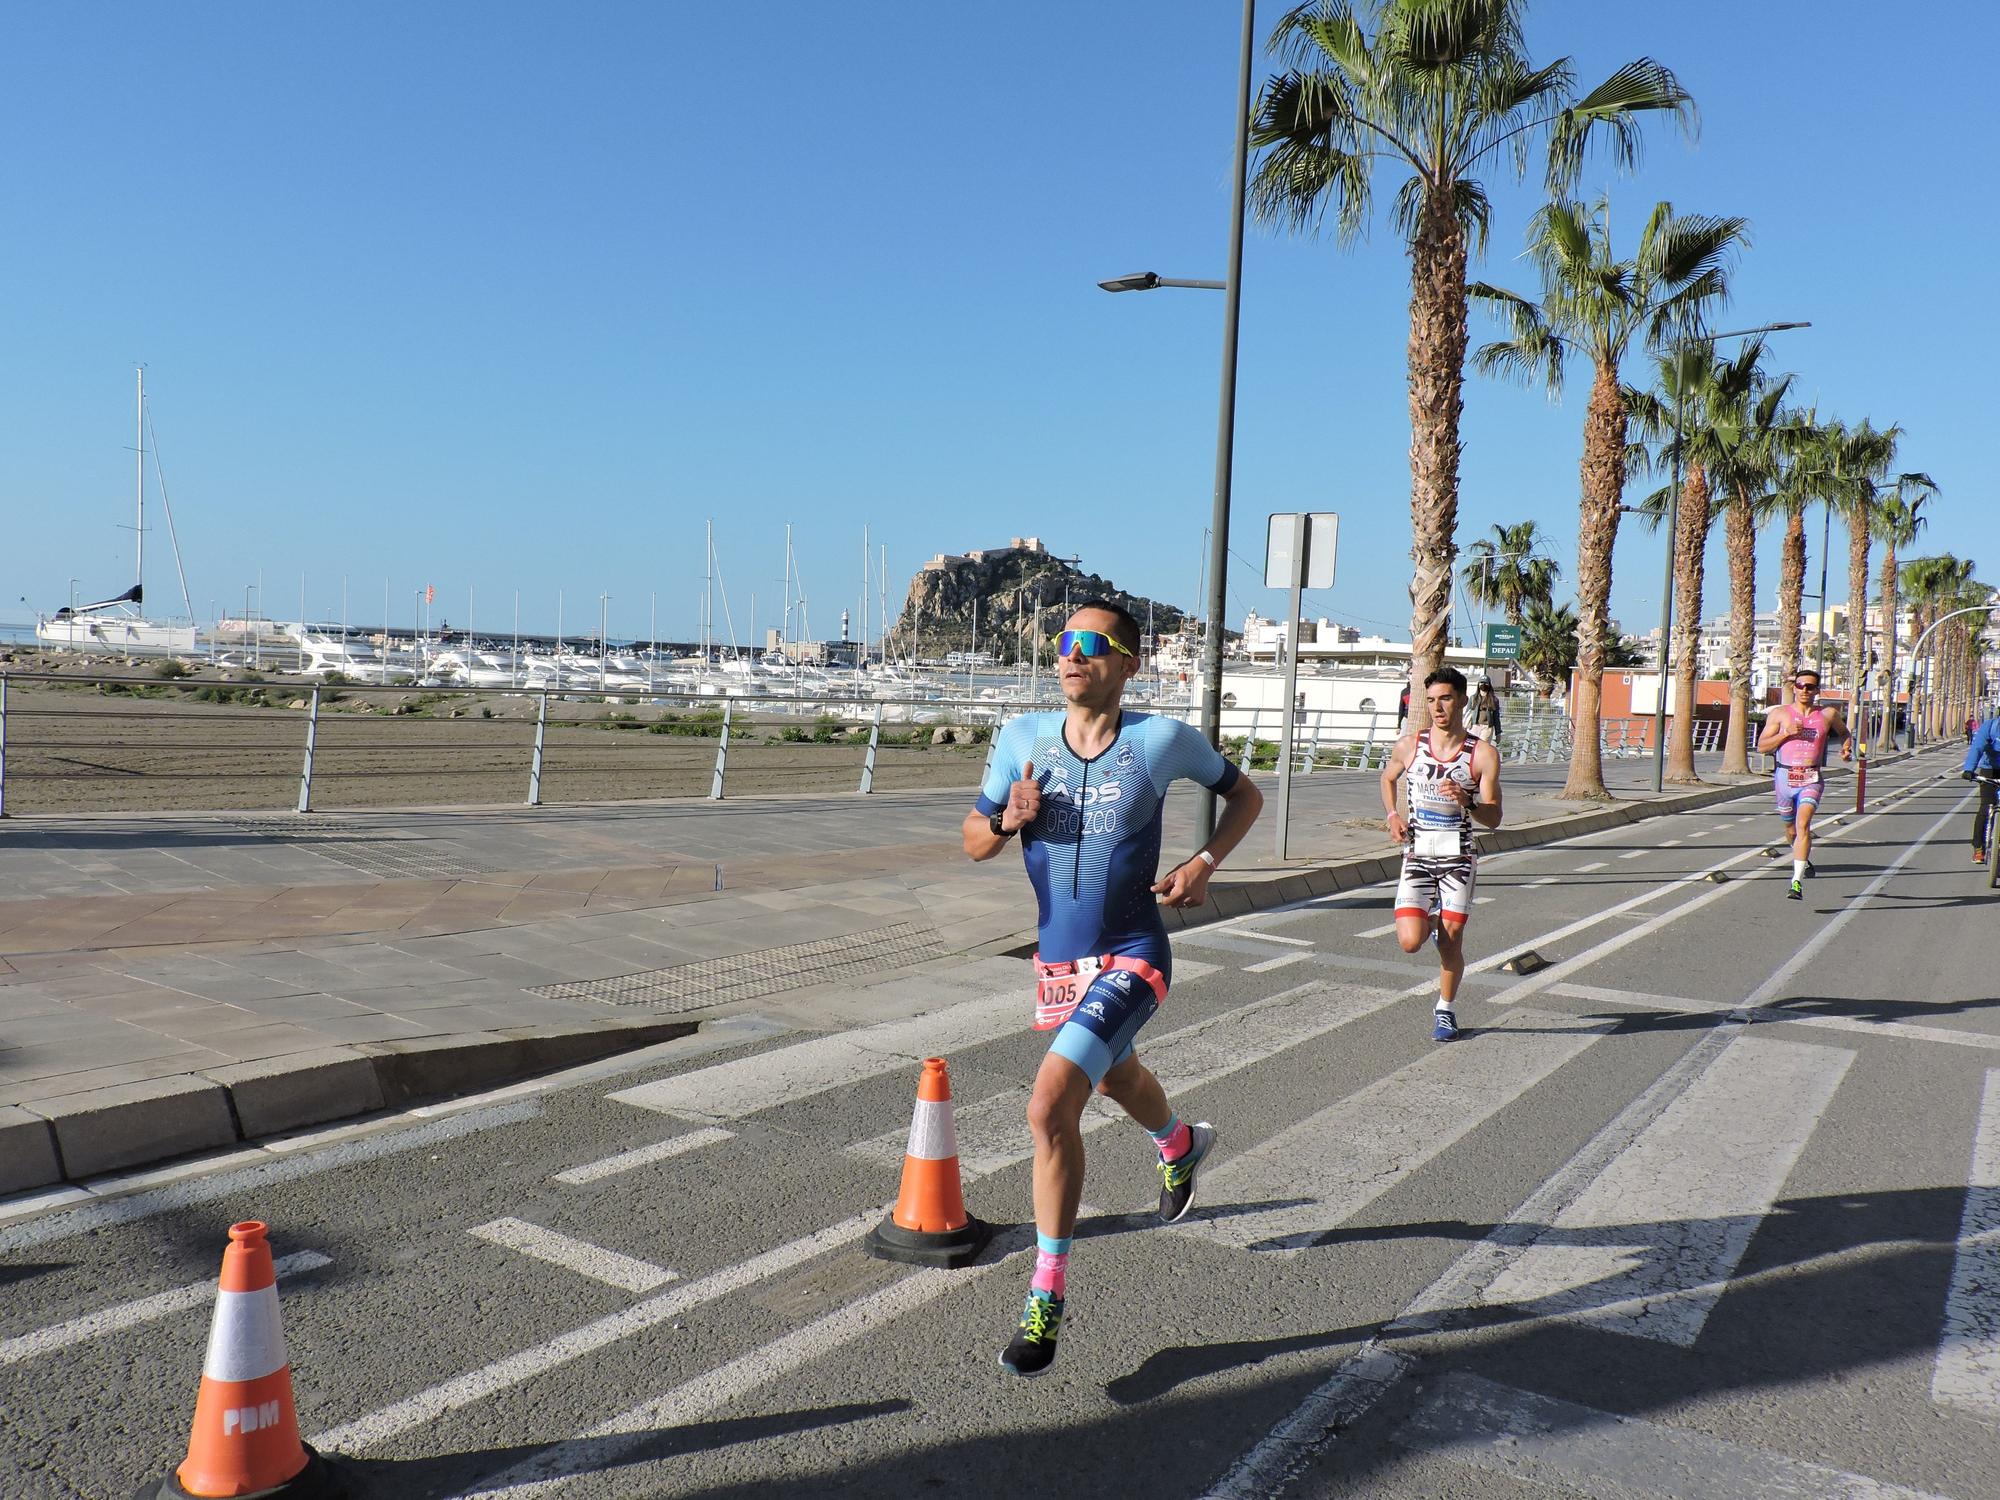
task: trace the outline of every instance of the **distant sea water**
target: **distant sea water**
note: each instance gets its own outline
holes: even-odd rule
[[[32,621],[23,623],[0,621],[0,645],[31,645],[35,643],[34,625]]]

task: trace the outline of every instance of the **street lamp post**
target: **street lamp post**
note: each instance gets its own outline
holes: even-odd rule
[[[1660,628],[1659,679],[1653,727],[1654,766],[1652,788],[1657,793],[1663,790],[1667,683],[1675,576],[1675,551],[1678,510],[1681,502],[1683,408],[1686,382],[1685,351],[1689,345],[1709,346],[1721,340],[1810,327],[1809,321],[1786,321],[1739,330],[1679,337],[1674,344],[1675,390],[1672,411],[1672,477],[1666,512],[1666,557]],[[1693,704],[1683,704],[1679,711],[1692,714]]]
[[[1106,292],[1153,290],[1160,287],[1222,290],[1226,297],[1210,543],[1207,569],[1209,630],[1203,646],[1203,697],[1199,713],[1201,731],[1212,745],[1220,746],[1220,717],[1237,365],[1252,69],[1255,50],[1255,0],[1244,0],[1239,51],[1239,77],[1227,276],[1225,281],[1168,278],[1149,271],[1098,283]],[[1205,787],[1199,794],[1196,838],[1203,844],[1212,836],[1216,818],[1216,795]]]

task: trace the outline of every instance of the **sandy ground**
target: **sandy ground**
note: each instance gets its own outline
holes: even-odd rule
[[[309,715],[294,706],[311,692],[293,683],[252,684],[275,706],[191,701],[178,686],[167,696],[134,696],[14,680],[9,683],[5,731],[5,811],[12,814],[293,808],[297,803]],[[349,689],[335,703],[323,703],[315,745],[312,796],[314,808],[519,803],[528,799],[537,699],[499,694],[358,694]],[[716,737],[645,732],[646,723],[689,709],[551,699],[540,792],[545,803],[708,796],[718,744]],[[866,752],[866,731],[828,743],[789,743],[776,738],[787,728],[812,730],[809,718],[757,720],[733,726],[725,793],[737,796],[857,791]],[[874,786],[884,791],[976,785],[986,756],[984,745],[922,745],[880,747]],[[619,712],[638,722],[633,728],[600,727]]]

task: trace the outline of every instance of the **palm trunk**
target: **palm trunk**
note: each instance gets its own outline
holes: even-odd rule
[[[1739,484],[1725,516],[1731,607],[1730,642],[1730,708],[1721,771],[1723,775],[1749,775],[1747,732],[1750,706],[1750,679],[1755,640],[1755,560],[1756,522],[1751,509],[1753,498],[1747,486]]]
[[[1608,599],[1612,575],[1612,559],[1623,487],[1627,415],[1613,363],[1598,366],[1585,419],[1577,561],[1578,643],[1575,698],[1571,708],[1573,747],[1563,799],[1610,800],[1602,778],[1601,737],[1601,688],[1605,648],[1609,632]]]
[[[1778,610],[1779,656],[1783,671],[1783,680],[1789,684],[1800,668],[1803,588],[1806,558],[1804,503],[1796,503],[1788,506],[1785,532],[1781,552]]]
[[[1865,496],[1857,497],[1856,509],[1849,514],[1849,677],[1850,693],[1847,719],[1851,730],[1857,733],[1861,731],[1862,692],[1867,673],[1866,615],[1869,553],[1872,539],[1868,527],[1871,501]]]
[[[1468,334],[1466,281],[1467,243],[1448,187],[1427,194],[1411,246],[1412,282],[1408,347],[1412,539],[1412,698],[1421,702],[1423,678],[1442,664],[1449,637],[1460,453],[1463,370]]]
[[[1675,548],[1676,619],[1674,653],[1676,702],[1669,726],[1665,779],[1677,783],[1699,783],[1694,765],[1693,734],[1706,541],[1710,522],[1710,497],[1704,471],[1697,465],[1687,473],[1680,498]]]
[[[1884,636],[1881,681],[1883,686],[1884,710],[1876,747],[1878,751],[1886,753],[1895,749],[1897,634],[1898,595],[1897,590],[1897,553],[1895,537],[1885,539],[1885,551],[1880,589]]]

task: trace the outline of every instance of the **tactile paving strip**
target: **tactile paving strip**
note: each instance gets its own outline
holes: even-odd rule
[[[528,992],[541,997],[586,1000],[617,1006],[640,1006],[667,1014],[701,1009],[820,983],[856,979],[947,955],[942,939],[929,922],[904,922],[842,937],[781,946],[752,953],[627,974],[601,980],[568,982],[533,988]]]

